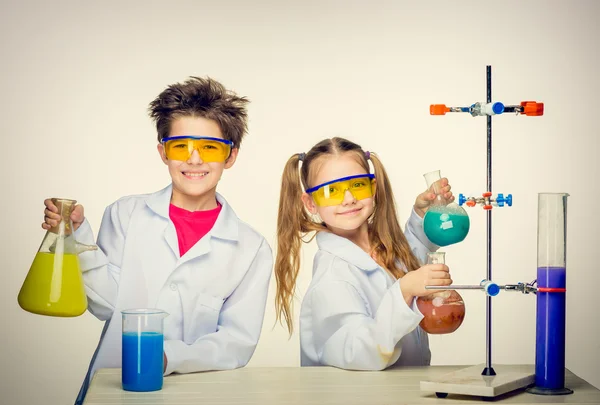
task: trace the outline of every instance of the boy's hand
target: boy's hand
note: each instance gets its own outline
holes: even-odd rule
[[[429,290],[424,287],[427,286],[447,286],[452,284],[452,280],[449,273],[449,268],[444,264],[427,264],[414,271],[410,271],[403,276],[400,285],[401,291],[406,302],[409,303],[415,297],[423,296],[444,290]]]
[[[443,197],[449,202],[453,202],[455,198],[450,190],[452,190],[447,178],[442,178],[434,183],[429,189],[417,196],[415,201],[414,208],[415,211],[422,219],[431,204],[435,199],[436,195],[434,192],[434,185],[438,188],[439,194]]]
[[[166,370],[168,361],[166,355],[167,354],[163,352],[163,374]]]
[[[50,198],[43,201],[46,208],[44,211],[44,221],[41,225],[43,229],[48,230],[53,227],[57,226],[61,218],[60,214],[58,214],[58,208],[54,204]],[[73,222],[73,229],[75,232],[84,221],[84,209],[82,205],[77,204],[74,209],[70,217]]]

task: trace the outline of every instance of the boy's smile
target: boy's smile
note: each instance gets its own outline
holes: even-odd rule
[[[209,172],[204,171],[202,172],[198,172],[186,171],[181,173],[187,178],[191,180],[200,180],[204,178]]]

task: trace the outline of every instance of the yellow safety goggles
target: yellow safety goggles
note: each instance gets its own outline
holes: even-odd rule
[[[177,136],[163,138],[161,142],[164,146],[166,158],[171,160],[186,161],[190,158],[194,150],[198,151],[200,157],[203,162],[223,162],[229,157],[233,145],[232,141],[219,138],[207,137]]]
[[[311,194],[316,204],[322,207],[333,206],[341,204],[344,199],[346,190],[349,190],[356,200],[361,200],[373,196],[373,179],[376,177],[372,174],[363,174],[340,178],[324,183],[306,190],[307,194]]]

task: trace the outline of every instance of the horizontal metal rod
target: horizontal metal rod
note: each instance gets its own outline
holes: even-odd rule
[[[449,286],[427,286],[425,287],[426,289],[445,290],[471,289],[475,290],[479,290],[484,289],[484,287],[479,285],[451,285]],[[497,286],[501,289],[514,288],[514,286],[499,285]]]
[[[451,285],[449,286],[428,286],[424,287],[427,289],[446,290],[469,289],[479,289],[479,290],[483,289],[483,286],[477,285]]]

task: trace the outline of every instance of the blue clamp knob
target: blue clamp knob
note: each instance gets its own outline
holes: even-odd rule
[[[461,206],[467,201],[465,196],[461,193],[460,192],[458,202],[459,206]]]
[[[490,296],[495,296],[499,294],[500,290],[500,288],[496,283],[490,282],[485,287],[485,292]]]
[[[495,283],[491,281],[483,280],[482,279],[481,285],[483,286],[484,292],[489,296],[493,296],[491,297],[498,295],[500,291],[500,287]]]
[[[502,195],[504,194],[499,193],[496,199],[496,201],[499,207],[503,207],[505,202],[508,206],[512,206],[512,195],[510,194],[507,195],[506,198]]]
[[[504,111],[504,104],[500,102],[496,102],[492,104],[492,110],[494,113],[495,114],[502,114]]]

